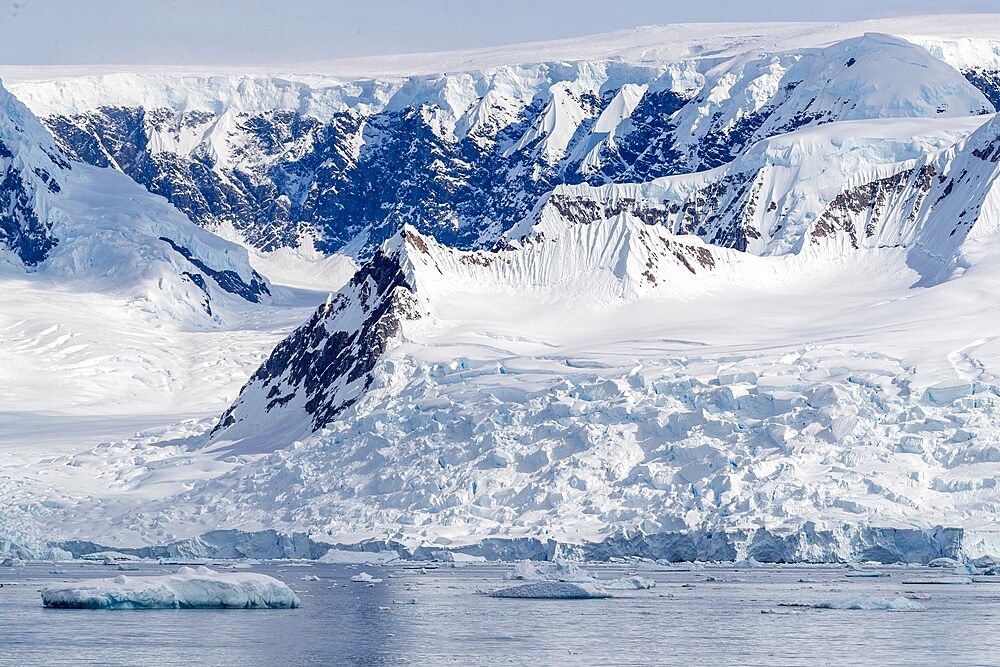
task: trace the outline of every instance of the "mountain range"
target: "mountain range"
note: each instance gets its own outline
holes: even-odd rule
[[[594,557],[920,560],[996,552],[1000,333],[993,300],[999,282],[1000,42],[989,37],[1000,18],[951,16],[841,25],[663,26],[584,40],[413,59],[329,64],[326,73],[0,70],[11,93],[0,89],[0,269],[6,439],[0,487],[13,502],[0,518],[8,549],[31,554],[109,546],[203,554],[318,555],[327,544],[419,554],[451,549],[497,558],[562,552]]]

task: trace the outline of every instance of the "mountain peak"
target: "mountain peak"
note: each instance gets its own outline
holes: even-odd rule
[[[42,262],[59,240],[53,235],[47,200],[61,192],[64,174],[70,170],[70,164],[36,117],[20,102],[0,84],[0,248],[9,251],[27,268]]]
[[[316,310],[309,320],[278,345],[267,360],[251,377],[232,406],[223,414],[212,433],[214,442],[241,440],[240,451],[269,446],[268,437],[275,432],[307,434],[326,426],[373,388],[378,378],[378,365],[383,354],[401,341],[404,324],[429,314],[416,294],[413,265],[408,258],[411,252],[428,253],[426,241],[414,229],[406,227],[384,242],[369,262],[362,266],[348,284]]]

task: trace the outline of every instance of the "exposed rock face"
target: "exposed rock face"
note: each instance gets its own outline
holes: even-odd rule
[[[160,237],[160,240],[165,242],[175,251],[181,255],[206,275],[213,279],[217,285],[225,291],[241,297],[247,301],[255,303],[260,302],[263,296],[270,295],[270,291],[263,276],[255,271],[251,271],[251,279],[247,282],[235,271],[226,269],[222,270],[215,269],[196,256],[187,248],[179,245],[174,241],[166,237]],[[187,274],[204,292],[208,289],[202,274]]]
[[[52,222],[48,215],[48,208],[44,203],[47,197],[58,196],[62,189],[60,182],[71,167],[66,157],[62,154],[29,111],[2,87],[0,87],[0,247],[5,247],[16,255],[25,266],[30,267],[43,261],[58,241],[52,231]]]
[[[404,241],[385,246],[358,272],[346,287],[317,310],[307,322],[279,344],[268,359],[253,375],[241,391],[240,397],[220,419],[215,432],[221,432],[242,420],[266,420],[269,413],[295,400],[306,412],[314,430],[327,425],[368,390],[374,381],[373,371],[384,352],[397,341],[404,321],[421,318],[422,312],[406,269]],[[415,244],[418,252],[421,239],[412,235],[405,243]]]
[[[891,176],[873,181],[841,192],[822,213],[812,229],[811,238],[813,242],[840,232],[846,233],[855,249],[859,247],[859,237],[872,238],[883,225],[890,207],[902,207],[907,211],[906,218],[910,223],[915,220],[923,202],[934,183],[936,172],[934,165],[925,165],[919,168],[905,170]]]

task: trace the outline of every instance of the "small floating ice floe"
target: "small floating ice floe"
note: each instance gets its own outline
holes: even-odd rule
[[[400,556],[398,552],[394,550],[389,550],[373,552],[341,550],[334,548],[330,548],[324,555],[319,558],[319,562],[345,565],[352,564],[377,565],[399,560]]]
[[[366,572],[362,572],[358,574],[351,577],[350,581],[358,583],[381,583],[383,580],[379,578],[376,578]]]
[[[632,576],[611,580],[599,581],[600,585],[609,590],[647,590],[655,587],[655,581],[639,576]]]
[[[954,568],[959,566],[960,564],[957,560],[947,557],[941,557],[931,560],[928,564],[929,567],[942,568]]]
[[[306,575],[302,577],[301,578],[302,581],[320,581],[319,577],[315,575]]]
[[[175,574],[159,576],[127,577],[123,575],[110,579],[88,580],[47,587],[40,592],[45,607],[87,609],[277,609],[298,607],[301,603],[292,590],[282,582],[269,576],[255,573],[218,573],[205,567],[192,568],[183,567]]]
[[[79,556],[81,560],[95,562],[100,562],[109,565],[124,561],[138,561],[142,559],[132,554],[127,554],[115,551],[99,551]]]
[[[926,607],[918,601],[904,597],[898,597],[890,599],[866,595],[857,597],[833,600],[816,603],[813,607],[818,609],[859,610],[912,611],[925,611]]]
[[[552,581],[537,581],[503,588],[492,591],[489,595],[495,598],[550,599],[599,599],[611,597],[609,592],[602,586],[595,583],[576,583]]]
[[[943,577],[941,578],[902,581],[902,585],[963,585],[972,584],[973,582],[972,577]]]

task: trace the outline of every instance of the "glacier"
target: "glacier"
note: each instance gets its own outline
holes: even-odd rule
[[[591,41],[469,54],[457,64],[341,63],[296,73],[0,70],[16,97],[0,91],[0,160],[11,184],[0,224],[0,328],[2,417],[0,551],[31,558],[59,548],[77,556],[110,548],[143,556],[319,558],[352,550],[428,560],[451,553],[494,559],[531,558],[925,562],[997,555],[1000,334],[992,305],[1000,274],[996,185],[1000,153],[997,18],[940,17],[826,26],[758,26],[642,29]]]

